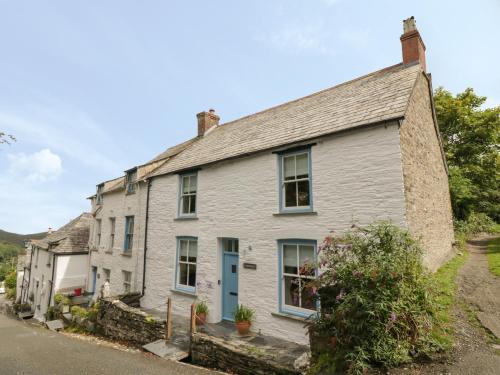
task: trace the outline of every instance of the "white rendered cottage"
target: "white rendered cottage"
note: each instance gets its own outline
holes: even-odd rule
[[[90,247],[87,292],[93,293],[96,299],[100,294],[104,283],[108,281],[111,295],[117,295],[138,292],[142,292],[143,282],[144,250],[144,240],[148,194],[148,182],[143,178],[162,165],[190,143],[185,143],[171,148],[160,154],[149,162],[126,171],[124,176],[98,184],[96,194],[90,197],[93,217],[89,242]]]
[[[429,269],[436,270],[452,253],[453,231],[447,172],[433,107],[431,76],[426,73],[425,47],[412,19],[407,19],[402,37],[403,62],[322,91],[219,126],[219,118],[212,110],[198,114],[198,135],[141,177],[148,193],[142,206],[143,224],[142,257],[146,260],[136,272],[144,271],[141,305],[146,308],[164,308],[167,297],[172,298],[174,314],[189,317],[191,303],[202,300],[209,306],[209,323],[232,319],[232,312],[238,303],[256,310],[252,330],[302,343],[308,342],[303,320],[317,311],[310,292],[298,287],[312,275],[301,274],[301,266],[307,261],[315,258],[318,246],[331,230],[345,231],[354,223],[364,225],[383,219],[405,227],[421,239],[425,252],[424,262]],[[105,194],[101,217],[102,223],[107,219]]]
[[[32,240],[27,243],[27,252],[22,284],[19,296],[22,303],[30,303],[36,319],[45,322],[45,315],[49,306],[54,305],[54,294],[59,293],[74,293],[74,289],[84,288],[87,281],[89,228],[92,217],[89,213],[83,213],[56,231],[50,233],[41,240]]]
[[[172,297],[175,314],[189,315],[189,308],[193,301],[205,300],[210,309],[209,321],[231,320],[236,304],[243,304],[257,311],[252,330],[302,343],[308,341],[303,319],[315,312],[316,307],[309,292],[298,287],[311,276],[300,274],[301,265],[314,258],[319,244],[331,230],[344,231],[354,223],[362,225],[384,218],[407,228],[421,238],[425,251],[425,264],[433,271],[450,256],[454,238],[446,166],[434,113],[430,76],[426,72],[424,46],[412,18],[405,22],[405,34],[401,37],[404,62],[308,96],[220,126],[213,111],[198,114],[198,138],[188,147],[149,175],[150,183],[147,242],[146,286],[142,304],[146,308],[159,305],[168,297]]]

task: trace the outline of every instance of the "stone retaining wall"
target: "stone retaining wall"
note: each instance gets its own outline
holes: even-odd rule
[[[220,338],[212,337],[199,333],[192,334],[191,351],[192,362],[196,364],[211,368],[216,368],[231,373],[242,375],[299,375],[301,372],[281,365],[275,361],[273,357],[268,355],[263,351],[252,351],[244,347],[237,347],[230,342]]]
[[[119,300],[111,299],[101,299],[99,302],[99,310],[97,318],[97,327],[100,333],[114,339],[125,340],[136,344],[143,345],[161,339],[165,339],[166,321],[157,319],[136,308],[131,307],[127,305]]]

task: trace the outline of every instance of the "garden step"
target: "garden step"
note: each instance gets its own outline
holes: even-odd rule
[[[172,342],[167,342],[163,339],[161,339],[143,346],[143,349],[156,355],[162,358],[177,361],[183,360],[189,356],[189,353],[179,346]]]

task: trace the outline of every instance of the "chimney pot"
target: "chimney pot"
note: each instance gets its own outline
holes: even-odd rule
[[[426,71],[426,64],[425,47],[424,43],[416,26],[416,22],[413,16],[409,18],[404,20],[403,23],[404,34],[400,38],[402,46],[403,62],[404,65],[408,65],[416,62],[420,63],[423,70]]]
[[[209,109],[208,113],[207,111],[201,112],[197,114],[198,124],[198,136],[202,136],[210,129],[215,126],[218,126],[220,118],[219,116],[215,114],[215,110],[213,109]]]

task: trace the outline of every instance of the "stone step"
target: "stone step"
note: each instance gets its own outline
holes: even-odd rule
[[[165,359],[177,361],[181,361],[189,356],[189,353],[184,349],[184,345],[179,346],[172,342],[166,342],[164,339],[149,343],[143,346],[143,349]]]

